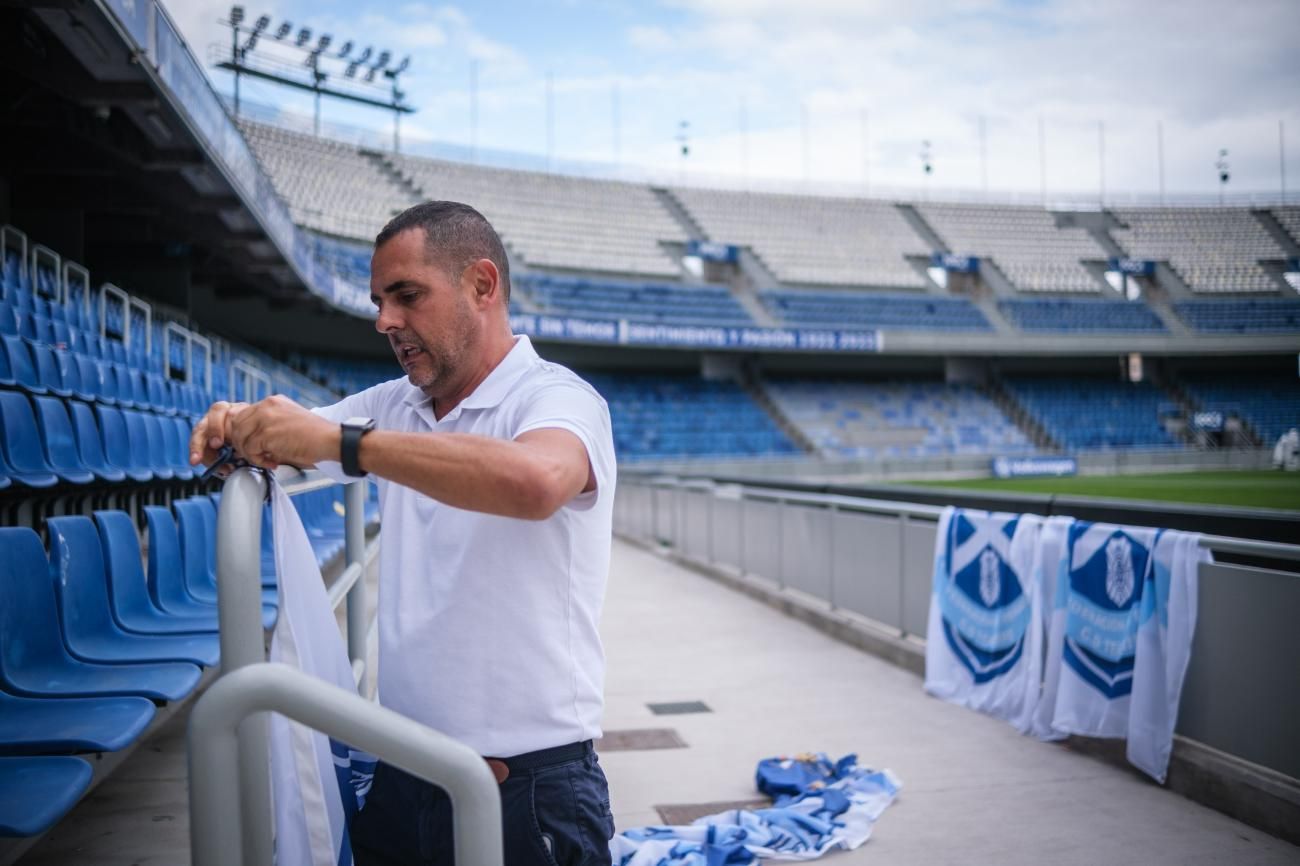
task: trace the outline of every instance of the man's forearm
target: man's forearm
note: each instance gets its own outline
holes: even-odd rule
[[[581,479],[575,488],[573,469],[549,450],[523,441],[504,440],[468,434],[409,433],[377,430],[365,435],[360,442],[359,463],[365,471],[418,491],[434,499],[457,508],[523,519],[546,519],[583,488]]]

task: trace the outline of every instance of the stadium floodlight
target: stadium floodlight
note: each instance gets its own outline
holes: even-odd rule
[[[338,59],[342,59],[347,58],[354,46],[354,42],[351,40],[346,40],[340,50],[337,56]]]
[[[355,62],[359,64],[365,64],[372,54],[374,50],[368,45],[357,58]]]
[[[235,5],[231,7],[230,18],[230,23],[235,26],[237,26],[244,21],[245,13],[244,7],[240,5]]]
[[[382,50],[380,53],[374,65],[376,69],[382,69],[387,66],[388,63],[391,58],[391,54],[389,50]]]
[[[319,38],[317,45],[316,52],[319,53],[324,52],[332,42],[332,36],[329,34],[322,34]]]
[[[930,140],[922,140],[922,149],[919,155],[922,162],[923,173],[928,177],[933,173],[933,165],[931,145]]]
[[[312,31],[306,27],[302,27],[299,31],[295,40],[295,46],[301,48],[310,40]]]
[[[398,66],[391,70],[392,76],[400,75],[409,68],[411,57],[408,55],[402,59]]]
[[[354,61],[349,63],[345,71],[344,76],[349,79],[354,78],[359,67],[359,63]]]
[[[256,20],[254,27],[254,33],[259,34],[265,31],[269,26],[271,20],[269,15],[263,14]]]
[[[375,75],[379,68],[377,65],[369,67],[365,76],[364,77],[364,81],[368,83],[373,83]]]
[[[253,50],[257,45],[259,38],[259,33],[255,31],[250,35],[241,52],[246,53]]]
[[[1230,179],[1230,167],[1227,159],[1229,151],[1226,149],[1220,149],[1215,165],[1218,174],[1219,184],[1219,204],[1223,206],[1224,200],[1224,190]]]
[[[289,20],[281,23],[274,34],[274,38],[278,41],[283,41],[289,34],[292,30],[293,25]]]

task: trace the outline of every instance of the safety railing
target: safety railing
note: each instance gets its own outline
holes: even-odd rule
[[[771,585],[779,592],[796,591],[828,605],[832,611],[846,611],[881,634],[921,644],[926,638],[939,507],[908,502],[801,492],[696,479],[625,476],[621,478],[614,516],[614,531],[629,538],[666,546],[686,561]],[[1300,657],[1300,634],[1294,627],[1294,613],[1300,604],[1300,545],[1204,534],[1199,542],[1221,561],[1200,566],[1195,640],[1176,730],[1180,736],[1300,780],[1300,685],[1293,659]]]
[[[469,749],[363,699],[286,668],[267,664],[261,612],[261,530],[268,481],[260,470],[240,469],[231,474],[223,488],[217,526],[217,567],[222,677],[199,701],[191,721],[190,738],[194,863],[199,864],[271,864],[273,846],[268,757],[268,712],[273,711],[344,740],[442,786],[466,804],[464,821],[455,818],[457,852],[465,851],[465,863],[500,864],[499,793],[485,763]],[[346,484],[344,498],[345,568],[327,590],[332,607],[345,604],[348,654],[360,694],[368,692],[367,652],[375,625],[367,616],[365,574],[378,552],[378,539],[367,546],[365,538],[366,482]],[[287,494],[294,496],[330,487],[336,482],[321,473],[282,467],[275,476]],[[224,846],[213,840],[239,838],[240,846]]]

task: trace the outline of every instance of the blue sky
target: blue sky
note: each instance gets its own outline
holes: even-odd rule
[[[1033,196],[1040,190],[1039,118],[1044,131],[1048,193],[1096,192],[1103,181],[1098,138],[1105,141],[1104,182],[1109,191],[1154,192],[1158,187],[1156,124],[1163,125],[1166,190],[1212,194],[1218,189],[1214,166],[1219,148],[1228,148],[1233,190],[1276,192],[1279,187],[1279,120],[1286,124],[1288,189],[1300,190],[1300,57],[1300,4],[1290,0],[1094,0],[1068,3],[1039,0],[669,0],[658,2],[552,0],[468,3],[294,1],[247,7],[250,19],[263,12],[326,32],[413,56],[404,89],[419,112],[403,123],[407,138],[531,154],[539,165],[548,159],[643,167],[670,179],[793,180],[887,189],[923,187],[921,141],[931,141],[935,188],[1015,190]],[[169,10],[201,58],[229,37],[219,24],[230,4],[205,0],[170,0]],[[324,119],[387,133],[392,123],[385,114],[326,102]],[[244,88],[246,98],[309,116],[310,100],[255,81]],[[691,155],[683,161],[675,141],[682,121],[688,121]],[[471,123],[471,67],[477,65],[477,125]],[[553,135],[548,136],[546,86],[553,80]],[[212,73],[219,90],[230,91],[229,74]]]

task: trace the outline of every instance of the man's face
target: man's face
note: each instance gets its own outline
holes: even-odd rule
[[[444,263],[428,260],[423,229],[416,228],[404,231],[391,238],[376,250],[372,258],[371,293],[379,313],[375,328],[387,337],[398,361],[411,383],[435,399],[451,392],[459,385],[460,373],[472,364],[472,351],[482,327],[470,299],[474,293],[473,286],[462,274],[459,279],[451,278]]]

